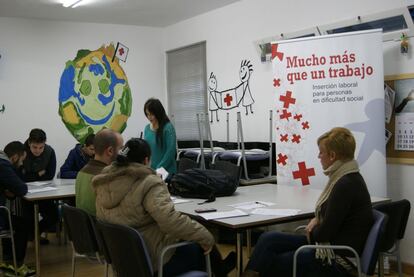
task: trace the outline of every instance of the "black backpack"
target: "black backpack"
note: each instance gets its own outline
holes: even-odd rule
[[[236,190],[239,183],[239,179],[224,172],[219,170],[207,169],[192,168],[184,170],[182,173],[178,173],[173,176],[169,185],[169,189],[171,194],[180,196],[186,198],[197,198],[206,199],[210,202],[214,201],[216,196],[231,196]]]

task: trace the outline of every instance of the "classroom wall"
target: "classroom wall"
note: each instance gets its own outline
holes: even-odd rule
[[[240,110],[243,115],[243,121],[244,133],[246,140],[268,140],[269,133],[268,120],[268,110],[273,107],[272,70],[270,63],[261,63],[260,58],[255,48],[254,41],[280,34],[302,30],[317,25],[329,24],[341,20],[345,20],[405,6],[408,2],[402,0],[394,1],[383,0],[379,1],[374,0],[360,1],[356,0],[344,1],[331,1],[327,0],[307,1],[244,0],[168,27],[163,30],[164,47],[165,51],[202,41],[207,41],[207,68],[208,76],[212,70],[217,77],[218,91],[233,87],[240,82],[238,71],[242,59],[249,59],[253,65],[254,69],[250,84],[251,91],[256,102],[253,106],[254,114],[244,115],[244,108],[237,108],[229,113],[233,126],[230,131],[232,141],[236,139],[235,118],[235,111]],[[389,196],[395,199],[406,198],[413,202],[414,198],[414,187],[411,183],[414,178],[412,166],[406,165],[387,165]],[[384,43],[384,71],[386,75],[391,74],[414,72],[412,49],[408,57],[399,55],[399,42]],[[410,217],[405,240],[401,247],[403,261],[414,264],[414,216]],[[225,112],[220,112],[220,122],[212,123],[212,133],[214,139],[222,140],[226,138]],[[414,45],[412,38],[409,42]]]
[[[11,140],[25,141],[31,129],[37,127],[45,130],[48,137],[48,143],[55,148],[59,167],[64,161],[68,152],[74,145],[76,141],[65,127],[58,113],[58,97],[60,77],[65,67],[65,62],[74,59],[79,49],[95,50],[104,44],[120,42],[130,48],[126,63],[120,62],[127,76],[131,90],[133,104],[131,116],[127,122],[128,126],[123,134],[124,139],[134,136],[138,136],[147,122],[143,112],[143,105],[147,98],[152,97],[165,98],[164,64],[161,29],[132,26],[48,21],[11,18],[0,18],[0,88],[0,107],[4,104],[6,108],[5,112],[0,114],[0,150]]]

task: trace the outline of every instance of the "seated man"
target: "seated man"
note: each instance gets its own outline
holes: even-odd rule
[[[56,170],[56,156],[52,147],[46,144],[46,134],[43,130],[35,128],[31,130],[29,137],[25,144],[27,155],[22,167],[21,172],[23,178],[26,182],[51,180],[54,178]],[[39,211],[43,219],[39,223],[39,229],[41,233],[56,226],[58,218],[58,212],[56,203],[52,200],[44,200],[39,202]],[[33,202],[23,201],[22,204],[24,216],[31,219],[32,223],[30,225],[31,231],[30,235],[33,234],[33,228],[34,224],[33,219]],[[46,244],[49,242],[45,239],[41,239],[41,244]]]
[[[67,179],[75,179],[78,173],[88,162],[94,155],[94,149],[93,142],[95,135],[91,134],[86,137],[83,146],[82,144],[78,144],[70,151],[68,156],[64,163],[60,169],[60,178]]]
[[[101,172],[104,167],[112,163],[116,158],[119,151],[123,145],[123,139],[120,134],[109,129],[103,129],[96,134],[94,141],[95,156],[79,172],[76,179],[75,189],[76,191],[76,207],[80,208],[93,215],[96,215],[95,200],[95,194],[92,188],[92,178]]]
[[[22,163],[26,156],[23,143],[17,141],[13,141],[4,148],[4,152],[0,150],[0,205],[4,207],[7,198],[11,199],[17,197],[25,195],[28,189],[26,184],[20,179],[16,172],[16,170]],[[27,238],[27,233],[23,218],[12,215],[12,223],[14,231],[14,239],[16,251],[17,269],[19,276],[31,276],[35,274],[35,271],[23,264],[26,252]],[[13,261],[11,240],[5,237],[2,242],[3,248],[3,258],[4,262],[0,264],[0,269],[8,273],[14,274],[14,270]],[[0,231],[3,229],[9,229],[9,224],[7,214],[2,211],[0,214]]]

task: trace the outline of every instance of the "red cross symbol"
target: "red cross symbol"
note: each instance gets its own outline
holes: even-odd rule
[[[285,109],[284,109],[281,115],[280,114],[280,119],[285,119],[289,120],[289,116],[290,118],[292,114]]]
[[[287,155],[286,155],[279,153],[278,156],[277,163],[280,164],[285,165],[287,164],[286,160],[288,159]]]
[[[227,94],[226,95],[225,99],[224,97],[224,102],[225,102],[227,106],[230,106],[231,104],[231,100],[232,102],[233,98],[231,95]]]
[[[293,142],[294,142],[298,144],[300,143],[301,137],[300,135],[293,134],[293,136],[291,140]]]
[[[315,176],[315,172],[314,168],[306,168],[306,166],[305,162],[299,162],[298,164],[298,168],[300,168],[296,171],[292,171],[294,180],[295,179],[299,179],[300,177],[303,186],[311,184],[310,183],[309,177],[314,176]]]
[[[295,119],[298,121],[300,121],[302,117],[302,114],[297,114],[294,116],[294,120]]]
[[[273,86],[275,87],[279,87],[280,85],[281,79],[280,78],[278,79],[273,79]]]
[[[281,95],[279,99],[282,102],[284,102],[283,107],[285,108],[289,108],[290,103],[291,104],[295,104],[296,100],[295,98],[291,97],[292,93],[291,91],[286,91],[286,95]]]
[[[120,55],[122,56],[124,54],[124,50],[125,49],[121,48],[118,50]]]
[[[308,129],[309,129],[309,122],[307,121],[303,122],[302,123],[302,128],[303,130]]]
[[[279,44],[272,44],[271,46],[271,50],[272,58],[273,60],[276,56],[281,62],[283,59],[284,54],[283,52],[279,52],[277,51],[278,45]]]
[[[281,133],[280,135],[280,141],[283,142],[287,142],[288,140],[288,134],[282,135]]]

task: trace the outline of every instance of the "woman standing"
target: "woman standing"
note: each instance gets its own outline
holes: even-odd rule
[[[159,100],[154,98],[149,98],[144,105],[144,112],[150,123],[145,127],[144,134],[144,138],[150,146],[152,155],[151,158],[151,168],[156,169],[163,167],[169,173],[176,173],[177,169],[175,155],[176,157],[176,135],[175,130],[168,117],[163,106]]]

